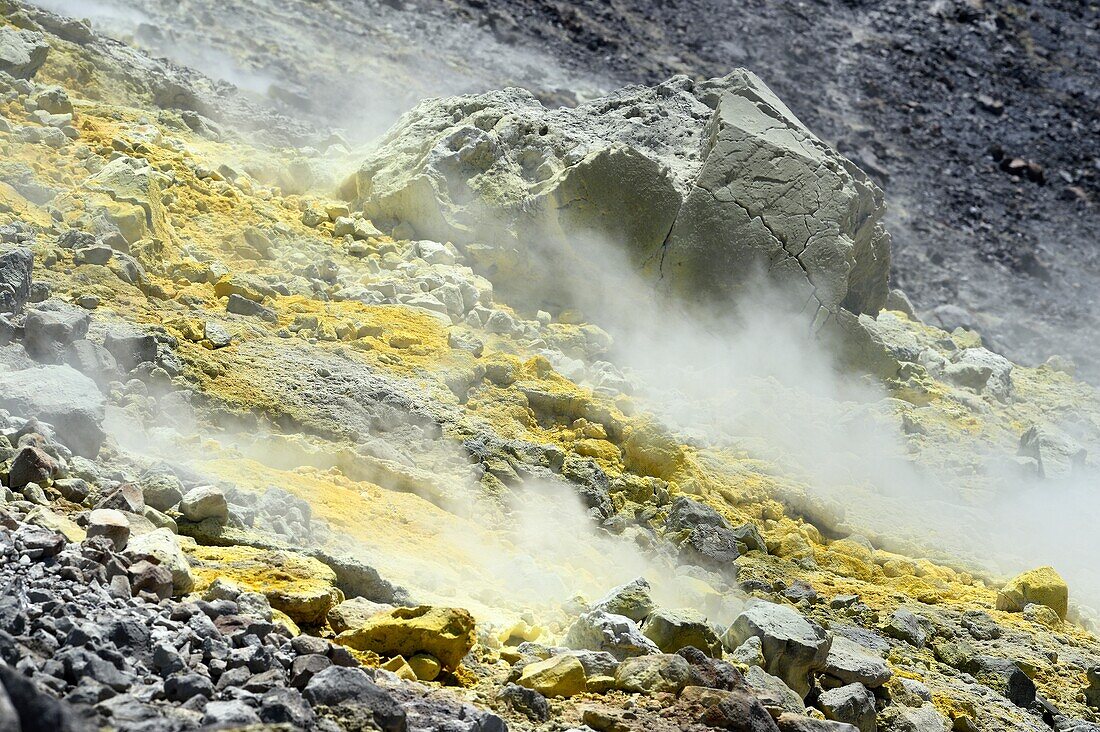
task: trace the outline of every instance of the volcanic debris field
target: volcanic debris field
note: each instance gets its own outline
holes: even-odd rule
[[[240,2],[195,11],[213,48],[250,29],[252,62],[275,53],[268,36],[330,13],[329,50],[286,44],[304,66],[266,71],[284,80],[272,87],[226,48],[181,65],[157,56],[199,26],[147,23],[158,13],[191,13],[194,3],[148,3],[124,41],[32,4],[0,3],[0,730],[357,730],[461,732],[519,730],[830,732],[1100,731],[1100,577],[1095,529],[1100,397],[1067,356],[1046,356],[1040,314],[1058,327],[1086,322],[1040,306],[1020,332],[996,328],[1020,304],[971,300],[942,274],[978,251],[978,277],[1008,288],[1025,276],[1061,283],[1063,259],[1028,258],[1002,241],[1041,222],[1093,227],[1095,136],[1070,154],[1054,132],[1040,165],[1008,131],[999,158],[950,175],[937,142],[923,164],[879,146],[887,111],[852,138],[825,111],[843,73],[821,87],[822,107],[807,107],[793,68],[723,68],[689,41],[683,58],[607,49],[612,22],[589,23],[589,4],[529,3],[529,19],[503,0],[415,9],[402,2],[264,4],[251,27],[223,23]],[[930,17],[960,33],[1002,33],[1042,24],[1076,12],[1047,6],[1009,19],[991,4],[939,4]],[[360,40],[375,53],[381,112],[358,114],[337,55]],[[1016,211],[963,214],[919,194],[933,172]],[[1075,90],[1073,69],[1064,72],[1070,122],[1095,133],[1095,87]],[[893,80],[912,79],[937,36],[912,32]],[[933,304],[973,306],[984,322],[957,322],[942,308],[924,318],[897,283]],[[443,38],[418,67],[396,42],[414,31]],[[656,3],[649,17],[614,16],[639,39],[678,3]],[[911,4],[899,3],[852,31],[856,47]],[[467,49],[454,24],[475,11],[488,20]],[[1057,32],[1095,51],[1095,19]],[[1016,114],[1011,101],[983,96],[978,114]],[[950,227],[958,252],[931,260]],[[230,61],[237,86],[208,74]],[[606,80],[629,76],[647,84],[611,89]],[[540,37],[541,50],[519,52],[525,33]]]

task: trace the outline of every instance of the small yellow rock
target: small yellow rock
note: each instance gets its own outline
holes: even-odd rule
[[[400,678],[410,681],[416,681],[418,678],[413,670],[402,656],[399,655],[394,657],[382,665],[381,668],[392,672]]]
[[[426,654],[415,654],[407,662],[418,680],[425,681],[434,681],[439,675],[441,671],[441,665],[437,659],[430,655]]]

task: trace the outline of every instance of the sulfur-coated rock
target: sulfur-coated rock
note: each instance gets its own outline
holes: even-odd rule
[[[654,693],[663,692],[677,694],[691,681],[691,666],[682,656],[674,654],[654,654],[625,659],[617,668],[615,676],[616,688],[624,691],[642,693]]]
[[[426,653],[438,659],[446,670],[455,670],[475,643],[475,623],[469,612],[463,609],[425,606],[396,608],[373,616],[360,626],[337,635],[337,642],[357,650],[370,651],[386,656],[399,655],[410,657],[419,653]]]
[[[431,682],[435,680],[439,675],[442,669],[440,662],[434,657],[428,654],[418,653],[408,659],[408,663],[413,672],[418,680]]]
[[[569,697],[585,692],[587,680],[583,666],[577,658],[567,655],[559,655],[540,661],[529,663],[523,669],[516,684],[538,692],[546,697]]]
[[[592,609],[608,613],[625,616],[636,622],[642,622],[653,610],[655,606],[650,594],[650,585],[644,578],[640,577],[610,591],[606,596],[595,604]]]
[[[804,698],[810,689],[810,674],[824,668],[832,638],[819,625],[808,620],[790,607],[768,602],[758,601],[753,603],[733,621],[722,640],[728,649],[734,649],[750,637],[755,636],[761,639],[762,652],[766,662],[765,670],[781,679]]]
[[[1068,586],[1058,573],[1051,567],[1045,566],[1024,573],[1014,578],[997,593],[996,609],[1011,612],[1022,612],[1028,603],[1034,603],[1044,605],[1055,611],[1060,619],[1064,620],[1068,611]]]
[[[187,549],[194,573],[203,586],[220,578],[233,581],[245,589],[263,593],[272,608],[286,614],[296,624],[311,626],[322,625],[329,610],[343,599],[342,593],[335,587],[336,575],[326,564],[297,552],[261,549],[249,546],[194,546]]]
[[[866,687],[858,683],[854,683],[821,692],[817,700],[817,706],[829,720],[850,724],[858,728],[859,732],[877,732],[875,697]]]
[[[563,642],[567,647],[580,650],[606,651],[619,660],[661,651],[656,644],[644,635],[634,622],[626,617],[598,611],[593,611],[581,615],[570,627]]]
[[[675,653],[682,648],[692,646],[706,652],[711,656],[720,657],[722,650],[721,641],[702,615],[689,609],[674,611],[660,609],[650,613],[642,627],[643,634],[651,640],[665,653]]]

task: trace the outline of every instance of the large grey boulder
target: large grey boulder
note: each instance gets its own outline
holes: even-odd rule
[[[53,426],[62,443],[75,453],[94,458],[106,437],[101,425],[105,415],[105,400],[93,381],[69,366],[57,365],[0,373],[0,408],[7,409],[13,414],[27,418],[34,417]]]
[[[50,47],[41,33],[27,30],[19,30],[3,26],[0,30],[0,70],[18,78],[28,79],[32,78],[45,61]]]
[[[755,601],[737,617],[725,634],[723,641],[728,649],[735,649],[751,637],[760,637],[766,672],[780,678],[792,689],[804,698],[811,689],[811,673],[824,669],[832,639],[821,626],[807,619],[791,607],[763,601]]]
[[[889,681],[892,676],[892,672],[884,660],[876,653],[842,636],[834,636],[826,660],[824,673],[844,684],[860,683],[870,688],[877,688]]]
[[[754,74],[741,68],[723,78],[697,83],[680,76],[653,87],[629,87],[573,109],[547,109],[527,91],[517,89],[425,101],[405,115],[380,141],[341,192],[384,227],[408,223],[419,237],[454,242],[504,290],[532,292],[553,303],[562,274],[592,261],[598,241],[620,246],[627,260],[672,292],[727,298],[752,274],[764,271],[792,288],[810,313],[823,318],[843,307],[855,313],[875,313],[886,303],[890,240],[882,224],[884,206],[881,191],[858,169],[814,136]]]

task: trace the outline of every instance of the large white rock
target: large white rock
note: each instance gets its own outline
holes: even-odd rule
[[[34,417],[53,426],[62,443],[76,454],[94,458],[106,437],[101,425],[105,415],[105,400],[94,381],[67,365],[53,365],[0,373],[0,407],[24,418]]]
[[[622,248],[630,262],[673,291],[727,298],[756,270],[764,270],[790,286],[813,314],[834,312],[842,306],[855,313],[879,311],[886,299],[890,240],[882,224],[883,194],[862,172],[814,136],[754,74],[740,68],[724,78],[697,83],[680,76],[654,87],[629,87],[573,109],[547,109],[527,91],[515,89],[422,102],[391,128],[342,191],[380,225],[410,224],[418,236],[457,243],[500,288],[553,301],[563,274],[593,263],[596,238]]]

